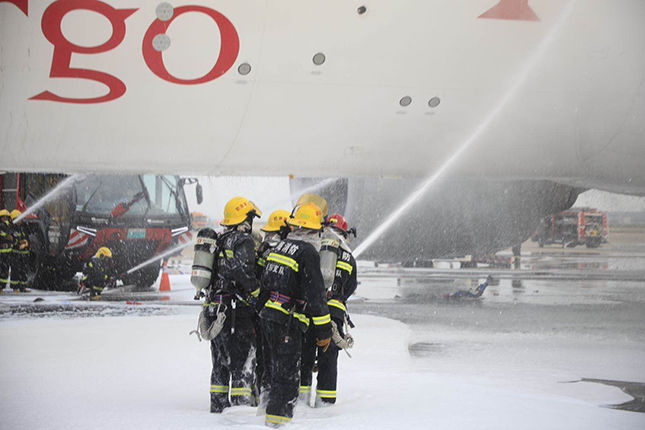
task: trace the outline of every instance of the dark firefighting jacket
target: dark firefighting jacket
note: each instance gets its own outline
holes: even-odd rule
[[[227,318],[224,329],[234,327],[236,332],[241,334],[254,331],[253,319],[255,314],[254,303],[260,291],[255,269],[256,261],[255,244],[249,233],[236,230],[229,230],[218,237],[217,241],[219,253],[215,263],[217,276],[213,277],[213,284],[210,289],[205,306],[222,304],[227,306]]]
[[[268,255],[264,272],[262,276],[262,291],[261,300],[266,299],[265,304],[260,314],[261,318],[279,323],[290,324],[295,320],[303,332],[307,330],[311,320],[306,315],[310,315],[316,337],[323,339],[331,337],[331,323],[321,271],[319,254],[312,244],[300,240],[284,239]]]
[[[328,300],[328,304],[331,316],[335,319],[343,320],[347,312],[346,305],[346,301],[355,291],[357,287],[357,268],[355,259],[351,253],[339,247],[334,280],[331,289],[327,294]]]
[[[29,254],[29,245],[28,238],[24,230],[24,226],[21,224],[12,224],[11,234],[14,240],[13,247],[13,253],[20,255],[25,255]]]
[[[222,234],[217,241],[220,252],[217,261],[217,269],[219,284],[215,288],[224,292],[236,294],[245,297],[252,294],[256,297],[259,293],[259,282],[256,275],[255,267],[256,263],[255,244],[250,234],[242,231],[235,230],[231,230]]]
[[[83,275],[81,282],[84,284],[86,288],[95,290],[99,292],[105,288],[112,285],[116,280],[114,267],[110,258],[100,258],[95,256],[91,258],[89,262],[86,263],[83,269]]]
[[[14,241],[12,234],[13,230],[11,223],[7,221],[8,222],[0,222],[0,255],[3,254],[7,255],[12,252]]]

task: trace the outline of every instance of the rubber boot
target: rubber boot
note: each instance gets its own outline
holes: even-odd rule
[[[335,403],[328,400],[329,399],[324,399],[317,395],[316,396],[314,406],[316,408],[323,408],[333,406]]]

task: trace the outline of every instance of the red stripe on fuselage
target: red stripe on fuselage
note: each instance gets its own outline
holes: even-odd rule
[[[513,20],[534,21],[538,21],[540,20],[528,3],[528,0],[500,0],[497,4],[478,17],[480,18]]]

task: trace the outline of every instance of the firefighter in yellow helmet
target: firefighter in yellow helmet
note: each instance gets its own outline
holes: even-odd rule
[[[12,234],[14,241],[11,256],[11,286],[15,292],[29,292],[28,284],[29,254],[29,246],[28,237],[21,221],[15,221],[22,214],[20,210],[16,209],[10,213],[12,224]]]
[[[256,252],[257,254],[257,261],[256,270],[258,279],[261,279],[262,274],[266,265],[266,259],[274,247],[287,235],[289,228],[286,222],[290,215],[290,211],[280,209],[272,212],[269,216],[267,224],[261,229],[264,233],[264,237]],[[256,361],[257,365],[256,367],[257,381],[256,385],[257,391],[261,393],[264,389],[261,386],[266,386],[268,382],[264,376],[264,372],[266,365],[262,348],[261,328],[259,320],[256,317],[256,329],[258,336]],[[264,303],[257,303],[259,309]]]
[[[261,301],[266,297],[266,301],[260,313],[265,359],[267,364],[266,375],[268,382],[261,396],[260,406],[266,410],[265,425],[272,427],[280,427],[291,420],[299,389],[299,363],[302,345],[302,335],[310,325],[316,336],[316,343],[324,349],[328,348],[331,338],[331,320],[326,301],[324,285],[320,267],[320,233],[323,217],[321,209],[311,202],[297,207],[287,223],[292,230],[286,238],[276,245],[268,256],[262,279]]]
[[[12,229],[10,212],[3,208],[0,212],[0,291],[4,292],[4,289],[9,281],[9,271],[11,263],[13,244],[14,240],[12,234]]]
[[[254,306],[259,293],[259,282],[256,275],[256,262],[255,243],[251,235],[254,218],[261,216],[261,212],[254,203],[244,197],[237,196],[228,201],[224,209],[224,218],[220,224],[225,227],[225,231],[217,237],[218,257],[215,262],[217,277],[211,281],[211,285],[206,296],[204,315],[211,325],[223,322],[220,330],[211,339],[212,370],[210,395],[211,399],[210,412],[219,413],[231,405],[256,405],[255,381],[256,339]]]
[[[81,280],[81,286],[78,293],[82,294],[85,291],[89,291],[90,300],[100,300],[102,291],[106,288],[114,287],[116,283],[116,276],[112,259],[112,253],[110,249],[106,247],[100,247],[93,257],[85,265],[83,271],[83,276]]]

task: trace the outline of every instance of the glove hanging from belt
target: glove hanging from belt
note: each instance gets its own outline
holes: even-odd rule
[[[341,349],[351,349],[354,345],[354,340],[350,333],[347,333],[344,338],[340,333],[336,323],[333,321],[331,322],[332,328],[332,338],[337,347]]]
[[[206,308],[202,310],[199,316],[197,331],[198,338],[202,338],[209,341],[217,337],[223,328],[226,319],[225,306],[221,311],[219,305],[214,322],[213,320],[207,316],[208,309]]]

